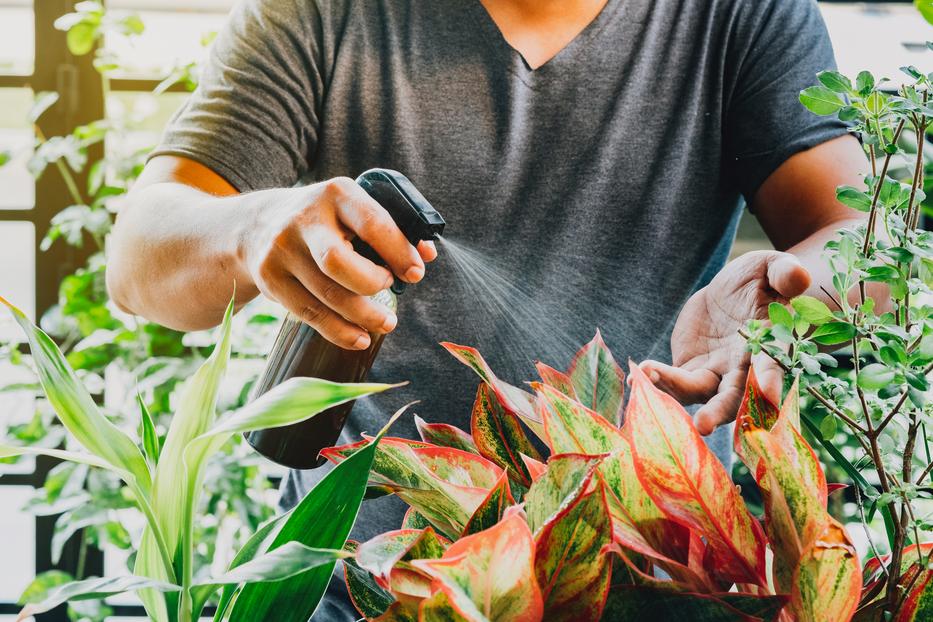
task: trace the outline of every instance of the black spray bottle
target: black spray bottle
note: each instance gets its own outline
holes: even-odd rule
[[[353,351],[343,349],[327,341],[313,328],[288,313],[276,338],[264,371],[257,383],[254,398],[292,377],[315,377],[337,382],[364,382],[384,339],[385,334],[371,334],[371,345],[365,350]],[[309,469],[321,466],[326,461],[318,456],[321,450],[336,444],[340,433],[353,406],[351,402],[327,410],[301,423],[247,433],[247,440],[260,454],[284,466],[295,469]],[[445,221],[403,174],[387,169],[371,169],[360,175],[355,181],[389,213],[409,241],[414,245],[423,240],[435,239],[443,232]],[[397,295],[401,293],[405,284],[396,279],[392,287],[376,294],[372,298],[396,312]],[[381,266],[386,264],[371,247],[358,239],[353,242],[355,250]]]

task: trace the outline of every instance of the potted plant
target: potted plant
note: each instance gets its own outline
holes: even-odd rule
[[[203,487],[206,462],[235,434],[302,421],[337,404],[391,388],[383,384],[338,384],[316,379],[292,379],[239,410],[217,417],[216,407],[218,388],[229,361],[233,302],[227,309],[217,345],[208,359],[187,382],[164,443],[160,443],[148,411],[140,400],[140,438],[132,438],[104,416],[53,340],[1,297],[26,334],[43,392],[70,436],[68,443],[81,445],[80,451],[24,446],[0,445],[0,457],[37,453],[115,473],[131,491],[132,501],[146,517],[146,528],[136,555],[136,575],[111,578],[92,578],[61,585],[40,602],[27,604],[19,619],[46,611],[66,601],[99,598],[127,591],[139,591],[151,619],[161,622],[189,622],[198,618],[210,596],[221,595],[215,619],[234,620],[266,619],[307,621],[324,594],[336,561],[348,555],[342,549],[362,501],[379,434],[351,459],[327,475],[294,509],[263,524],[237,554],[226,573],[196,580],[194,528]]]

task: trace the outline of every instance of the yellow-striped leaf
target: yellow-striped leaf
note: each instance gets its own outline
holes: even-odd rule
[[[831,518],[826,523],[824,531],[804,552],[794,578],[794,589],[791,595],[791,607],[799,622],[845,621],[852,617],[858,606],[862,585],[862,575],[856,551],[843,526]]]
[[[494,487],[490,489],[486,497],[470,518],[464,529],[463,535],[468,535],[482,531],[495,525],[503,516],[508,508],[516,504],[510,489],[507,474],[504,472]]]
[[[438,423],[428,423],[416,415],[415,418],[416,427],[422,440],[427,443],[444,447],[449,447],[466,451],[479,454],[479,452],[471,436],[464,431],[450,424]]]

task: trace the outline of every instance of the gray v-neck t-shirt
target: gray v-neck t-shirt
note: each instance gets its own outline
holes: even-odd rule
[[[587,342],[598,327],[619,360],[670,359],[670,330],[685,300],[722,268],[732,243],[743,197],[750,199],[765,179],[790,156],[847,132],[838,121],[813,116],[798,103],[798,91],[814,83],[816,72],[834,66],[832,48],[814,0],[609,0],[599,15],[567,47],[535,71],[507,43],[479,0],[242,0],[215,43],[199,87],[170,124],[156,153],[182,155],[207,165],[243,192],[356,175],[373,166],[403,171],[447,219],[449,239],[474,253],[450,253],[445,247],[423,281],[400,297],[399,327],[388,337],[369,378],[378,381],[412,381],[406,388],[358,402],[344,433],[346,443],[378,430],[396,408],[414,398],[422,418],[468,427],[478,378],[436,345],[445,340],[479,347],[502,378],[518,383],[533,378],[535,357],[561,369],[569,362],[571,346]],[[353,536],[362,539],[399,526],[404,507],[392,497],[365,502]],[[326,469],[292,474],[282,503],[293,504]],[[417,435],[410,415],[392,429],[395,436]],[[340,619],[334,611],[319,619]]]

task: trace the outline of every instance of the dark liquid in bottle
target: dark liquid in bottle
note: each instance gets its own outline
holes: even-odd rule
[[[364,382],[386,334],[371,334],[371,344],[367,350],[352,351],[343,349],[329,342],[310,326],[289,317],[276,339],[266,370],[258,382],[255,397],[261,395],[291,377],[315,377],[336,382]],[[262,455],[284,466],[295,469],[308,469],[320,467],[327,460],[318,456],[321,450],[335,445],[346,420],[353,407],[353,401],[324,411],[303,422],[287,426],[250,432],[245,438]]]

